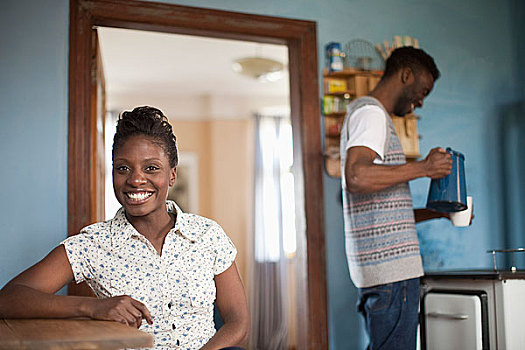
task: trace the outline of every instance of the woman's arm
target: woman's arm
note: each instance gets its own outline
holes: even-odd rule
[[[216,301],[219,312],[224,322],[224,324],[202,349],[219,349],[231,346],[238,346],[245,347],[248,340],[250,326],[250,322],[247,301],[243,285],[238,272],[235,261],[229,268],[220,274],[215,276],[215,281],[217,293]]]
[[[68,283],[73,280],[73,274],[63,246],[58,246],[52,251],[42,260],[16,277],[4,286],[0,292],[0,314],[6,318],[29,318],[56,317],[61,318],[66,317],[85,316],[81,307],[83,299],[73,297],[57,296],[53,294]]]
[[[63,245],[60,245],[48,254],[45,258],[16,277],[3,287],[0,293],[0,317],[5,318],[55,318],[88,317],[96,319],[111,320],[138,327],[143,317],[151,324],[151,315],[143,304],[127,296],[122,296],[101,300],[89,297],[54,295],[59,290],[73,279],[73,273]]]

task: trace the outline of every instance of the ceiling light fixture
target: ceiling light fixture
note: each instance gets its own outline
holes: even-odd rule
[[[252,78],[262,82],[273,82],[282,78],[284,67],[282,63],[272,59],[260,57],[247,57],[235,60],[232,65],[233,71]]]

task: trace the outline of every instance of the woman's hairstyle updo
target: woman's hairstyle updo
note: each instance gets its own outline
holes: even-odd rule
[[[125,111],[119,116],[114,137],[112,153],[113,162],[116,154],[121,147],[130,137],[138,135],[144,135],[160,146],[168,157],[172,169],[178,165],[178,154],[175,135],[173,134],[172,127],[169,123],[167,117],[157,108],[146,106],[137,107],[131,111]]]

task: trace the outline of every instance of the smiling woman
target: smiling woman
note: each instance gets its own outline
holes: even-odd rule
[[[94,319],[115,321],[139,328],[153,335],[156,348],[216,349],[231,346],[246,346],[249,329],[249,313],[244,289],[235,264],[236,248],[221,227],[212,220],[182,212],[174,202],[166,201],[168,189],[176,180],[177,148],[171,126],[160,110],[150,107],[137,107],[133,111],[123,113],[115,134],[113,151],[114,169],[113,173],[115,193],[122,207],[112,219],[87,226],[78,234],[67,238],[44,259],[9,282],[0,293],[0,316],[11,318],[59,318],[86,317]],[[53,294],[72,280],[78,283],[87,282],[98,298],[66,296],[58,296]],[[220,330],[215,330],[213,318],[215,301],[224,323]]]

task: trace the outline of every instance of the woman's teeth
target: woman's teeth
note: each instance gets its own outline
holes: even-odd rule
[[[125,194],[132,200],[137,201],[139,201],[144,200],[152,195],[152,192],[132,192],[134,193],[129,192]]]

